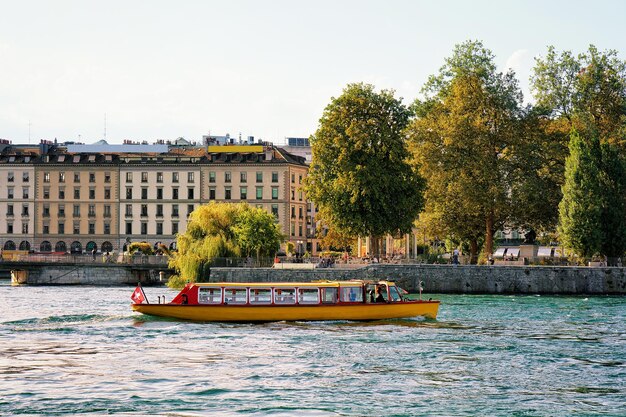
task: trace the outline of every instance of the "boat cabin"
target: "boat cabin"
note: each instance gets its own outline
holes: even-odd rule
[[[332,281],[297,283],[203,283],[188,284],[179,295],[172,300],[172,304],[213,305],[257,305],[278,306],[311,305],[354,304],[383,303],[391,303],[404,301],[402,294],[407,293],[390,281],[354,281]]]

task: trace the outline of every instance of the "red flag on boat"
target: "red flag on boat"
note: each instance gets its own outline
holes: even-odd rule
[[[146,297],[141,286],[137,286],[132,295],[131,294],[131,299],[133,300],[135,304],[142,304],[145,300],[146,302]]]

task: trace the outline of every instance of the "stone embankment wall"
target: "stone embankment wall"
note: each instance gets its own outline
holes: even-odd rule
[[[352,270],[334,269],[296,270],[254,269],[248,268],[212,268],[210,281],[242,282],[267,282],[364,279],[392,279],[411,292],[419,292],[419,281],[423,282],[422,287],[426,293],[521,294],[626,294],[626,268],[551,267],[527,266],[476,266],[428,265],[394,265],[380,264]]]
[[[127,285],[136,285],[138,281],[149,284],[159,281],[159,272],[154,270],[132,270],[129,266],[115,265],[104,265],[100,264],[88,265],[63,265],[51,264],[43,266],[38,266],[35,268],[28,268],[26,276],[26,284],[31,285],[92,285],[96,286]]]

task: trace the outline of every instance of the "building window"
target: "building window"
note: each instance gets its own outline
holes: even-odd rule
[[[247,198],[247,187],[240,187],[240,199],[242,200],[246,200]]]
[[[73,216],[76,217],[80,217],[80,205],[75,204],[74,206],[73,204]]]
[[[132,222],[126,222],[126,224],[125,231],[126,235],[132,235]]]
[[[108,235],[110,234],[110,223],[106,222],[104,224],[103,234]]]
[[[209,174],[209,183],[215,183],[216,181],[216,173],[214,171],[210,171]]]
[[[44,172],[43,177],[43,182],[45,183],[49,183],[50,181],[50,173],[48,172]]]
[[[89,204],[88,209],[88,216],[91,217],[95,217],[96,214],[95,209],[95,205],[93,204]]]
[[[303,199],[303,192],[301,191],[298,192],[299,196],[299,201],[302,201]]]
[[[22,207],[22,216],[29,216],[29,206],[26,204],[25,203]]]
[[[22,233],[24,234],[28,234],[29,232],[29,224],[24,222],[22,224]]]
[[[247,181],[247,172],[240,172],[240,182],[242,183],[246,183]]]
[[[162,198],[163,200],[163,188],[157,188],[157,199],[161,200]]]
[[[216,191],[215,187],[211,187],[209,190],[209,200],[215,200],[216,196]]]
[[[225,190],[225,195],[224,199],[227,200],[231,200],[231,189],[230,187],[226,187]]]
[[[298,180],[298,184],[301,184],[302,183],[302,179],[303,177],[300,173]]]
[[[73,234],[78,235],[80,234],[80,222],[74,222],[73,225]]]
[[[163,233],[163,223],[159,223],[161,222],[157,223],[156,224],[156,234],[158,235],[162,235]]]
[[[179,173],[177,172],[173,172],[172,175],[172,182],[174,183],[178,183],[179,181]]]
[[[141,207],[141,216],[144,217],[148,216],[148,205],[146,204],[142,204]]]
[[[278,187],[272,187],[272,199],[274,199],[274,200],[278,199],[279,191]]]
[[[49,204],[45,204],[43,207],[43,217],[50,217],[50,209]]]
[[[12,187],[8,187],[10,188],[7,188],[7,198],[9,199],[13,199],[14,197],[14,189]]]
[[[44,223],[43,226],[42,234],[46,235],[49,234],[49,223]]]
[[[223,174],[225,174],[225,183],[230,183],[231,181],[231,172],[227,171]]]
[[[80,199],[80,188],[74,188],[74,199]]]
[[[291,183],[295,183],[295,175],[293,172],[291,175]]]
[[[141,191],[141,199],[144,200],[148,199],[148,189],[146,188],[142,188]]]
[[[65,189],[63,188],[59,188],[59,199],[61,200],[65,199]]]
[[[104,182],[106,183],[110,183],[111,181],[111,176],[110,172],[105,172],[104,177]]]
[[[80,183],[80,173],[78,172],[74,172],[74,183]]]
[[[179,217],[179,208],[178,204],[174,204],[173,206],[172,204],[172,217]]]
[[[147,235],[148,231],[148,226],[147,222],[142,222],[141,225],[141,234],[143,235]]]
[[[178,233],[179,228],[179,224],[177,222],[173,222],[172,225],[172,234],[174,235]]]
[[[43,199],[49,199],[50,195],[50,191],[49,187],[45,187],[43,190]]]
[[[295,219],[296,215],[295,214],[295,206],[292,206],[291,209],[291,218],[294,219]]]
[[[163,205],[161,204],[157,204],[156,207],[156,216],[159,217],[163,217]]]
[[[256,182],[258,183],[262,183],[263,181],[263,172],[256,172]]]
[[[148,172],[142,172],[141,175],[141,182],[143,183],[147,183],[148,181]]]
[[[130,187],[127,187],[126,190],[126,199],[132,199],[132,190],[134,190]]]
[[[194,172],[188,172],[188,183],[194,183]]]
[[[104,205],[104,214],[103,214],[105,218],[110,218],[111,216],[111,206],[107,204],[108,205]]]
[[[263,187],[256,187],[256,199],[258,200],[263,199]]]
[[[28,199],[29,197],[29,188],[27,187],[23,187],[23,199]]]
[[[93,222],[89,222],[88,227],[88,232],[90,235],[94,235],[95,233],[95,223]]]
[[[127,172],[126,175],[126,183],[128,183],[132,182],[132,176],[133,178],[132,172]]]
[[[7,234],[11,234],[15,233],[13,231],[13,223],[7,223]]]
[[[62,235],[63,234],[65,233],[64,223],[59,223],[58,226],[58,234]]]
[[[191,200],[194,199],[194,188],[188,188],[188,195],[187,199]]]
[[[8,172],[7,182],[14,182],[14,172]]]
[[[108,199],[107,200],[111,198],[111,189],[109,188],[105,188],[104,193],[104,199]]]
[[[278,221],[279,214],[278,209],[278,204],[272,204],[271,208],[271,212],[275,217]]]
[[[291,223],[291,236],[295,236],[295,223]]]
[[[90,186],[89,193],[89,199],[95,199],[95,188],[91,187]]]
[[[130,204],[126,204],[125,211],[126,218],[127,217],[132,217],[132,205]]]
[[[7,207],[7,216],[13,216],[14,214],[14,208],[13,204],[8,204]]]
[[[298,236],[302,237],[303,226],[302,228],[302,223],[299,223],[298,226]]]
[[[172,191],[172,198],[173,200],[177,200],[179,197],[179,192],[178,188],[173,188]]]
[[[163,173],[161,172],[157,172],[157,183],[162,183],[163,181]]]
[[[59,181],[60,183],[64,183],[65,181],[65,173],[63,172],[59,172]]]
[[[302,219],[303,217],[303,208],[301,207],[299,207],[299,218]]]
[[[89,183],[95,183],[95,179],[96,177],[95,173],[91,172],[89,174]]]
[[[187,212],[187,216],[189,216],[194,210],[194,206],[195,205],[192,204],[188,205]]]
[[[65,206],[62,204],[58,206],[58,217],[60,218],[64,218],[65,216]]]
[[[23,175],[23,181],[24,183],[28,183],[29,181],[29,174],[28,172],[24,172]]]

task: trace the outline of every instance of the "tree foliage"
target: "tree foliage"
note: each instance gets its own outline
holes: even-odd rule
[[[219,257],[237,257],[254,252],[257,256],[274,254],[278,249],[283,238],[279,228],[272,215],[259,208],[253,208],[245,203],[236,204],[218,203],[213,202],[197,208],[191,213],[185,233],[179,234],[177,238],[178,251],[170,261],[170,267],[177,271],[177,275],[171,279],[169,284],[173,286],[179,286],[187,281],[192,282],[201,281],[209,278],[211,260]]]
[[[482,43],[470,41],[456,47],[452,57],[447,59],[439,74],[430,78],[424,89],[426,100],[414,103],[417,116],[408,129],[413,151],[421,173],[427,179],[426,208],[430,219],[436,220],[446,235],[456,241],[469,241],[474,262],[478,251],[478,242],[482,235],[486,243],[486,250],[491,252],[493,247],[493,233],[510,218],[510,191],[513,171],[512,165],[513,153],[519,140],[518,131],[521,95],[513,73],[496,73],[492,52],[483,47]]]
[[[349,84],[338,98],[333,98],[324,111],[317,130],[311,139],[313,158],[305,184],[307,195],[316,205],[329,226],[347,235],[380,237],[388,233],[408,232],[423,206],[423,181],[415,168],[407,159],[408,154],[403,132],[409,120],[410,112],[389,90],[375,92],[373,86],[365,84]]]

